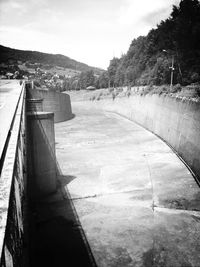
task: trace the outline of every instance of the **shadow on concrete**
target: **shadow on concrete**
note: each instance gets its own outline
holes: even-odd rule
[[[76,177],[72,175],[59,175],[59,177],[58,177],[60,185],[64,187],[64,186],[68,184],[75,179],[76,179]]]
[[[32,223],[31,240],[32,244],[31,253],[31,266],[46,266],[50,267],[53,266],[57,267],[61,266],[80,267],[78,266],[85,267],[96,266],[94,259],[92,255],[84,233],[80,223],[75,213],[70,200],[62,198],[62,193],[58,191],[58,192],[37,203],[32,211]]]
[[[76,116],[73,112],[69,120],[71,120],[75,118]]]
[[[38,120],[38,124],[37,131],[40,131],[39,135],[45,144],[49,154],[47,158],[51,157],[51,161],[55,161],[56,171],[56,180],[57,186],[56,190],[52,193],[39,198],[40,199],[29,200],[29,244],[30,266],[33,267],[47,266],[49,267],[53,266],[58,267],[64,266],[75,267],[85,267],[96,266],[95,261],[85,235],[69,193],[66,188],[66,185],[71,181],[77,177],[73,176],[64,176],[62,173],[56,158],[54,149],[52,149],[52,144],[50,144],[43,128],[42,123]],[[28,180],[27,187],[29,192],[34,189],[29,186],[34,184]],[[29,165],[30,167],[32,158],[29,158]],[[31,132],[28,132],[29,138],[31,138]],[[32,176],[28,178],[35,179]]]

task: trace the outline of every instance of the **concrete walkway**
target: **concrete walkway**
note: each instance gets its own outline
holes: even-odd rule
[[[0,159],[2,155],[2,153],[8,133],[10,129],[11,124],[17,104],[22,88],[22,86],[20,86],[19,80],[0,80]]]
[[[117,115],[88,108],[85,103],[73,102],[72,107],[75,118],[69,121],[61,123],[55,125],[56,131],[56,150],[58,161],[65,179],[65,188],[69,191],[97,264],[99,267],[156,266],[168,267],[185,266],[200,266],[200,190],[191,174],[185,166],[166,144],[152,134],[141,127]]]

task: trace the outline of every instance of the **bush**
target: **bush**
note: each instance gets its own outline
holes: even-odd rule
[[[161,85],[163,86],[159,87],[161,92],[164,93],[168,93],[170,90],[169,86],[165,85]]]
[[[196,90],[196,94],[198,95],[199,98],[200,96],[200,84],[197,88],[196,86],[195,92]]]
[[[172,93],[176,93],[180,91],[181,91],[182,88],[180,84],[179,83],[175,85],[175,87],[174,85],[170,91]]]
[[[149,93],[154,94],[159,94],[160,95],[164,93],[168,93],[169,91],[169,86],[165,85],[161,85],[163,86],[154,87],[152,91]]]
[[[200,80],[200,75],[198,73],[194,72],[191,76],[192,83],[193,82],[199,82]]]
[[[111,87],[109,88],[108,89],[109,93],[112,93],[114,90],[115,89]]]
[[[199,96],[200,98],[200,85],[198,84],[192,84],[186,87],[189,89],[192,93],[193,91],[193,93],[195,96]]]
[[[150,91],[151,93],[154,88],[153,85],[149,85],[145,87],[142,92],[142,95],[146,95],[150,93]]]
[[[190,98],[193,98],[200,97],[200,85],[196,85],[192,84],[190,85],[189,85],[182,89],[180,93],[179,92],[179,96]]]
[[[123,87],[118,87],[117,90],[118,94],[119,93],[123,92]]]
[[[112,92],[112,96],[113,102],[115,100],[116,96],[115,92]]]
[[[95,99],[95,96],[94,95],[89,99],[92,101],[96,100]]]
[[[126,94],[127,97],[130,97],[131,93],[131,91],[127,91]]]

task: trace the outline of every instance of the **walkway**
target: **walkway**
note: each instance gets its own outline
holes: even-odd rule
[[[5,143],[11,124],[17,104],[21,92],[22,86],[20,86],[19,80],[0,80],[0,158],[1,158],[2,153]]]
[[[69,121],[61,123],[55,125],[56,131],[56,138],[57,158],[63,174],[65,187],[69,191],[97,264],[100,267],[167,266],[171,267],[182,266],[200,266],[200,190],[193,178],[185,166],[166,144],[152,134],[141,127],[115,114],[103,112],[89,108],[83,103],[73,102],[72,106],[75,118]]]

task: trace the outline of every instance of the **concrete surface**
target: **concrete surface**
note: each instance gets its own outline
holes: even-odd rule
[[[162,138],[171,145],[184,160],[195,174],[200,183],[200,102],[196,102],[185,98],[182,99],[170,96],[162,95],[148,95],[142,96],[138,95],[134,95],[130,97],[117,97],[114,101],[110,99],[95,101],[88,101],[88,105],[92,105],[101,109],[118,113],[139,124]]]
[[[61,267],[65,266],[76,267],[97,267],[92,257],[86,241],[84,235],[82,228],[78,219],[71,200],[66,195],[62,190],[62,183],[55,194],[50,195],[34,205],[34,209],[32,211],[30,221],[31,230],[30,233],[31,250],[30,257],[31,267]],[[62,181],[62,177],[59,178]]]
[[[0,80],[0,156],[1,158],[3,149],[11,124],[12,120],[21,91],[22,87],[19,83],[19,80]]]
[[[25,140],[24,141],[25,125],[24,99],[24,89],[22,93],[16,113],[4,160],[1,173],[0,186],[0,245],[1,263],[5,266],[22,266],[24,251],[23,242],[25,241],[24,234],[25,229],[24,224],[25,219],[24,212],[24,206],[26,205],[25,190],[26,170],[26,161],[25,157],[26,153]],[[6,97],[3,113],[7,110],[7,111],[2,118],[5,124],[1,125],[1,133],[6,131],[7,127],[9,127],[12,120],[18,99],[19,94],[21,91],[16,82],[14,81],[5,85],[10,87],[9,92],[13,91],[13,95],[8,94]],[[12,91],[12,85],[14,86]],[[5,121],[7,117],[8,121]]]
[[[68,94],[59,93],[59,92],[40,90],[33,89],[28,89],[28,98],[39,98],[43,99],[43,104],[42,102],[43,110],[45,111],[54,113],[54,120],[55,122],[59,122],[71,119],[73,116],[71,108],[71,104],[70,97]]]
[[[27,112],[27,147],[28,179],[28,193],[30,201],[37,201],[47,195],[56,191],[57,186],[56,175],[55,145],[54,122],[54,113],[48,112]]]
[[[161,266],[176,267],[180,266],[195,267],[200,266],[200,190],[189,171],[168,146],[155,136],[141,127],[130,121],[114,114],[91,108],[85,102],[79,103],[72,103],[73,111],[75,118],[69,121],[60,123],[55,125],[56,137],[56,149],[57,157],[65,181],[64,186],[69,192],[86,235],[98,267],[155,266]]]

